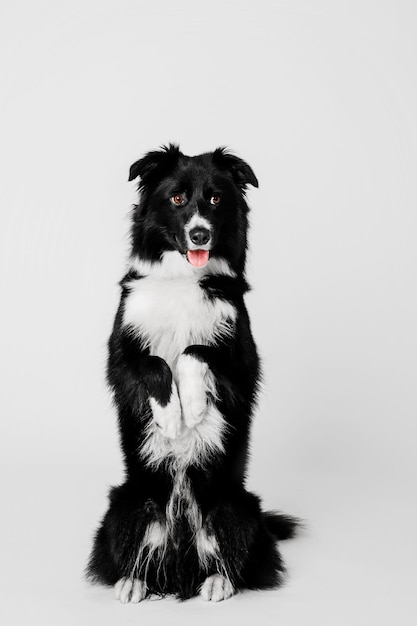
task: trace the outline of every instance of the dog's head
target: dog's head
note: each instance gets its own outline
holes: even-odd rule
[[[170,145],[158,151],[150,152],[131,166],[129,180],[139,178],[140,201],[133,211],[132,241],[133,253],[148,261],[158,261],[165,251],[173,250],[185,256],[190,264],[198,268],[206,265],[210,257],[226,259],[235,271],[243,272],[246,249],[247,216],[248,208],[245,198],[245,190],[248,184],[258,187],[258,181],[249,165],[222,147],[213,152],[191,157],[182,154],[177,146]]]

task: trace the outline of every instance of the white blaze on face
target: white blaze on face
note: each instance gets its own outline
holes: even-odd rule
[[[187,248],[187,259],[192,266],[199,267],[204,267],[208,261],[210,253],[209,252],[211,248],[211,242],[204,244],[195,244],[191,239],[190,233],[193,229],[198,228],[206,230],[211,234],[212,226],[209,221],[200,215],[197,210],[186,224],[184,229]]]

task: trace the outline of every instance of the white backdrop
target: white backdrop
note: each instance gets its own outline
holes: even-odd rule
[[[10,624],[133,624],[145,618],[151,625],[167,618],[175,624],[236,620],[250,624],[261,615],[264,623],[329,625],[414,623],[411,603],[416,575],[416,328],[417,6],[409,0],[177,1],[111,0],[3,1],[0,10],[0,176],[2,299],[1,480],[2,484],[0,609]],[[134,199],[134,184],[127,183],[129,165],[145,152],[169,141],[179,142],[184,153],[197,154],[225,144],[250,163],[260,181],[260,189],[249,192],[252,225],[249,279],[254,288],[247,300],[264,365],[265,386],[254,428],[249,485],[264,497],[266,507],[279,508],[307,519],[303,536],[282,546],[289,570],[288,583],[279,591],[245,594],[213,607],[194,600],[179,606],[173,599],[127,607],[116,604],[109,590],[86,586],[81,577],[94,529],[105,508],[107,487],[122,479],[115,418],[104,384],[105,355],[127,251],[128,210]]]

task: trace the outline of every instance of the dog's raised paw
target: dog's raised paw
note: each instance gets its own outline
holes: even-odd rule
[[[175,439],[179,434],[181,430],[181,406],[177,388],[173,381],[171,391],[171,395],[168,404],[164,406],[159,403],[155,398],[150,398],[150,404],[154,420],[160,430],[162,435],[170,439]]]
[[[208,399],[205,392],[197,389],[194,394],[187,394],[186,399],[183,394],[182,406],[185,426],[190,429],[196,426],[203,420],[207,413],[208,407]]]
[[[131,603],[138,603],[146,597],[147,591],[147,587],[145,582],[139,579],[121,578],[116,584],[114,588],[115,590],[115,598],[124,604]]]
[[[191,355],[183,354],[179,358],[177,367],[178,375],[178,384],[184,421],[187,428],[193,428],[202,421],[207,414],[209,407],[209,394],[215,395],[214,383],[207,363],[201,361]]]
[[[206,579],[200,589],[200,595],[203,600],[218,602],[230,598],[234,593],[234,589],[230,581],[225,577],[219,574],[214,574]]]

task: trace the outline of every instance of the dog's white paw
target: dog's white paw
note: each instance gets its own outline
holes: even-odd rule
[[[201,422],[207,413],[208,405],[208,399],[206,393],[200,389],[194,389],[193,394],[184,394],[181,396],[182,400],[182,406],[184,421],[187,428],[191,429]]]
[[[181,406],[177,388],[173,380],[172,384],[170,400],[166,406],[162,406],[155,398],[151,397],[149,400],[154,420],[160,430],[162,435],[170,439],[175,439],[179,434],[181,430]]]
[[[116,584],[114,588],[115,590],[115,598],[124,604],[129,603],[138,603],[146,597],[147,591],[147,587],[144,581],[134,578],[135,579],[127,578],[121,578]]]
[[[218,602],[231,597],[234,593],[234,589],[230,581],[225,577],[219,574],[214,574],[206,579],[200,589],[200,595],[203,600]]]
[[[213,376],[209,369],[208,364],[200,361],[191,355],[182,354],[178,360],[177,366],[178,384],[182,410],[184,421],[187,428],[192,428],[201,422],[207,414],[209,406],[209,398],[208,393],[215,394],[215,389]]]

